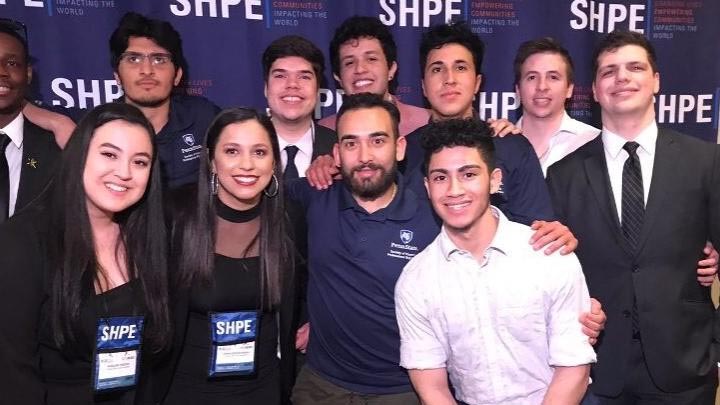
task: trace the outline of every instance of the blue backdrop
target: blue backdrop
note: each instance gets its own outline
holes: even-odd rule
[[[418,38],[426,26],[453,18],[466,19],[486,43],[487,50],[483,67],[484,83],[476,105],[482,116],[518,118],[518,108],[513,86],[512,61],[518,45],[526,39],[552,35],[569,49],[576,65],[575,94],[569,105],[572,116],[598,126],[599,116],[591,94],[591,52],[597,38],[614,29],[629,29],[644,32],[657,47],[661,76],[661,90],[656,100],[659,122],[695,136],[714,141],[717,137],[720,91],[720,0],[631,0],[619,1],[571,0],[158,0],[0,0],[0,15],[25,22],[28,27],[31,53],[35,59],[34,98],[57,108],[86,108],[118,98],[122,93],[113,79],[107,41],[122,14],[131,10],[170,21],[182,35],[186,56],[190,65],[187,93],[205,96],[221,106],[244,105],[264,108],[260,56],[265,46],[281,35],[298,34],[311,39],[326,53],[335,27],[344,19],[355,14],[377,16],[394,31],[399,48],[399,97],[412,104],[423,105],[418,64]],[[327,86],[321,90],[318,117],[336,112],[341,93],[335,89],[328,63]]]

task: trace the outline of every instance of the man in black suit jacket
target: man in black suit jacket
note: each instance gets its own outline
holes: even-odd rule
[[[32,69],[29,62],[25,28],[19,23],[4,21],[0,23],[0,147],[0,152],[5,156],[0,156],[0,163],[4,166],[0,172],[0,176],[8,176],[0,180],[0,186],[6,188],[0,191],[0,207],[3,211],[0,215],[0,223],[7,216],[11,216],[37,197],[43,191],[51,176],[60,151],[52,135],[26,120],[21,113],[26,90],[32,78]]]
[[[264,51],[262,61],[265,84],[265,94],[273,123],[277,133],[283,160],[284,176],[288,180],[305,176],[305,172],[315,157],[331,153],[333,144],[337,141],[335,132],[314,123],[313,116],[316,107],[318,90],[324,77],[324,58],[322,52],[311,42],[301,36],[289,35],[273,41]]]
[[[707,239],[720,247],[720,151],[717,146],[666,129],[657,129],[652,96],[660,89],[654,49],[640,33],[614,32],[603,38],[595,53],[594,97],[601,107],[603,128],[601,135],[551,167],[548,172],[548,183],[555,210],[561,221],[569,226],[580,242],[576,253],[582,264],[591,294],[602,302],[608,318],[605,330],[598,343],[598,363],[593,367],[590,391],[595,396],[586,400],[602,404],[713,404],[718,380],[717,367],[718,319],[708,288],[697,284],[695,267]]]

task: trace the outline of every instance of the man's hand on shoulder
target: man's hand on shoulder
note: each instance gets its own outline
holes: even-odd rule
[[[306,178],[311,186],[319,190],[327,189],[331,185],[333,184],[335,177],[340,175],[340,171],[333,158],[331,155],[321,155],[312,161],[306,172]]]
[[[560,254],[565,255],[571,253],[577,248],[578,242],[568,227],[557,221],[534,221],[530,228],[536,231],[531,238],[529,242],[536,251],[545,247],[544,254],[549,255],[560,249]]]
[[[514,134],[519,134],[522,132],[521,129],[516,126],[508,120],[504,118],[498,119],[488,119],[487,122],[493,131],[494,136],[503,137],[507,135]]]

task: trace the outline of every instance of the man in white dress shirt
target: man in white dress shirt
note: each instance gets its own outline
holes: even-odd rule
[[[572,60],[567,50],[550,37],[524,42],[518,49],[514,62],[515,88],[522,105],[523,116],[516,124],[531,143],[540,161],[543,173],[547,174],[547,168],[597,136],[600,130],[570,117],[565,109],[565,103],[572,95],[574,88],[574,73]]]
[[[423,139],[425,150],[425,183],[433,208],[444,222],[440,235],[405,267],[395,289],[396,310],[401,338],[401,366],[408,369],[411,380],[423,403],[437,405],[457,403],[455,399],[468,404],[500,404],[533,405],[542,403],[577,404],[586,390],[590,363],[595,362],[595,354],[577,322],[576,314],[590,305],[588,292],[580,265],[575,255],[544,255],[523,242],[534,232],[527,226],[509,221],[501,211],[489,204],[490,194],[498,190],[502,174],[494,165],[494,148],[489,127],[479,120],[449,120],[435,123]],[[448,385],[448,375],[456,393],[454,398]]]

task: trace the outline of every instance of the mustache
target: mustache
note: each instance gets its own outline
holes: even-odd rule
[[[381,166],[377,164],[373,163],[366,163],[368,164],[364,164],[357,166],[356,166],[351,170],[355,172],[366,169],[377,170],[383,170],[385,169]]]

